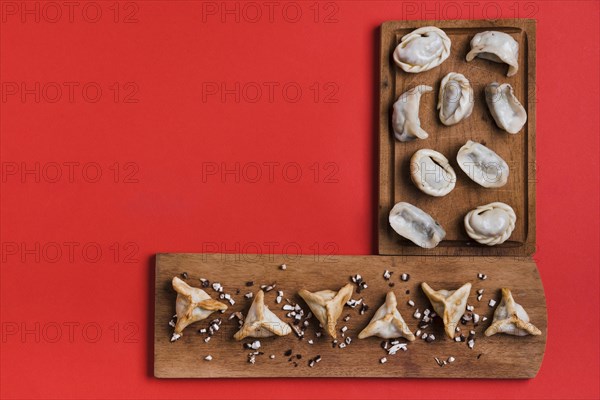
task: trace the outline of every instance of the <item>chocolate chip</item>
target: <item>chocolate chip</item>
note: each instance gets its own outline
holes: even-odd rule
[[[290,349],[284,352],[284,356],[289,356],[287,357],[291,356],[292,352],[292,349]]]
[[[247,281],[245,285],[248,287],[250,287],[254,285],[254,282],[252,281]]]

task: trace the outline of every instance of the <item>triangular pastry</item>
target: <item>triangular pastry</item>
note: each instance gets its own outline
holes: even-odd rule
[[[485,336],[491,336],[497,333],[504,333],[517,336],[536,335],[541,335],[541,331],[529,322],[529,316],[522,306],[514,301],[511,291],[506,288],[502,288],[502,300],[495,310],[491,326],[486,329]]]
[[[269,337],[274,335],[281,336],[288,335],[291,331],[291,327],[274,314],[264,303],[264,293],[261,289],[254,297],[254,300],[248,312],[243,325],[240,329],[233,337],[237,340],[241,340],[247,337],[253,337],[258,338]]]
[[[343,307],[350,299],[353,292],[353,288],[352,284],[348,283],[338,291],[324,290],[312,293],[304,289],[299,291],[299,295],[303,298],[308,305],[315,316],[331,337],[336,338],[336,324],[338,319],[343,311]]]
[[[393,290],[387,293],[385,302],[377,311],[372,318],[369,324],[359,333],[358,338],[363,339],[372,336],[377,336],[385,339],[389,339],[403,337],[411,341],[415,341],[415,337],[406,324],[397,308],[397,300]]]
[[[227,309],[227,305],[213,299],[203,290],[189,285],[177,276],[172,279],[173,289],[177,292],[176,305],[176,312],[177,320],[171,341],[177,340],[182,335],[182,331],[189,325],[195,322],[206,319],[211,314],[215,311],[223,311]]]
[[[456,328],[461,318],[465,313],[467,302],[471,287],[470,283],[465,284],[457,290],[441,290],[435,291],[424,281],[421,285],[422,289],[429,299],[437,315],[443,318],[446,333],[448,337],[454,339],[456,332]]]

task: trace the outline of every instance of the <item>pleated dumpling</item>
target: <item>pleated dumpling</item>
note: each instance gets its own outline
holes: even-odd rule
[[[408,327],[397,308],[397,300],[393,290],[387,293],[385,302],[377,311],[372,318],[369,324],[359,333],[358,338],[363,339],[372,336],[377,336],[386,339],[398,338],[403,337],[411,341],[415,341],[415,337]]]
[[[497,333],[503,333],[516,336],[537,335],[541,335],[541,331],[529,322],[529,316],[522,306],[514,301],[511,291],[506,288],[502,288],[502,300],[495,310],[492,325],[485,330],[485,336],[491,336]]]
[[[411,179],[416,186],[423,192],[434,197],[441,197],[446,195],[454,189],[456,182],[456,175],[454,170],[450,165],[448,159],[442,154],[431,149],[420,149],[412,155],[410,162],[410,169]]]
[[[234,339],[241,340],[247,337],[251,337],[260,338],[274,336],[274,335],[281,336],[288,335],[291,331],[291,327],[274,314],[264,303],[264,293],[261,289],[256,295],[246,317],[243,325],[238,332],[234,335]]]
[[[180,338],[185,327],[195,322],[205,319],[215,311],[224,311],[228,308],[225,304],[213,299],[203,290],[198,288],[192,287],[178,277],[172,278],[172,286],[177,293],[176,304],[176,313],[177,319],[173,335],[171,341],[174,341]]]
[[[424,281],[421,285],[422,289],[430,301],[436,313],[443,318],[444,325],[447,336],[453,339],[456,333],[456,328],[462,316],[465,314],[467,302],[471,287],[470,283],[465,284],[457,290],[441,290],[435,291]]]
[[[480,206],[468,213],[464,218],[464,224],[468,236],[480,243],[491,246],[503,243],[510,237],[515,227],[516,221],[516,215],[511,206],[501,202],[495,202],[489,204]]]
[[[310,292],[304,289],[300,290],[299,294],[305,301],[322,326],[331,337],[336,338],[336,324],[343,310],[344,305],[350,300],[353,292],[353,285],[347,284],[338,291],[325,290],[314,292]]]
[[[417,73],[426,71],[436,67],[449,57],[451,46],[451,41],[444,31],[436,27],[430,26],[426,26],[415,30],[402,37],[400,42],[394,51],[393,56],[394,62],[402,69],[406,72],[413,73]]]
[[[469,117],[473,111],[474,101],[473,89],[470,83],[466,77],[460,73],[450,72],[441,81],[437,107],[439,114],[440,121],[447,126],[453,125]]]

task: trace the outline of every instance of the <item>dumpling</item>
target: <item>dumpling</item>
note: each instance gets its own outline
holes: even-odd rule
[[[363,339],[372,336],[377,336],[386,339],[404,337],[410,341],[414,341],[415,337],[408,327],[397,309],[397,300],[393,290],[387,293],[385,302],[377,311],[372,318],[369,324],[359,333],[358,338]]]
[[[400,235],[411,241],[420,247],[429,249],[436,247],[446,234],[445,230],[427,213],[409,203],[403,202],[399,202],[391,210],[389,216],[389,222],[391,227]]]
[[[459,149],[456,159],[460,167],[467,176],[475,182],[484,187],[489,188],[496,188],[504,186],[507,182],[509,174],[509,168],[507,163],[496,153],[482,144],[470,140]]]
[[[393,54],[394,62],[403,70],[410,73],[417,73],[426,71],[436,67],[446,60],[450,54],[451,42],[445,32],[438,28],[431,26],[419,28],[402,37],[400,42]]]
[[[511,206],[501,202],[495,202],[486,205],[480,206],[468,213],[464,218],[464,224],[468,236],[480,243],[491,246],[503,243],[509,238],[514,229],[516,221],[516,215]]]
[[[176,305],[176,313],[177,319],[171,341],[174,341],[180,338],[184,329],[189,325],[195,322],[206,319],[215,311],[224,311],[228,309],[227,305],[213,299],[203,290],[198,288],[192,287],[178,277],[172,278],[172,287],[177,292]]]
[[[485,336],[491,336],[497,333],[504,333],[517,336],[536,335],[541,335],[541,331],[529,322],[529,317],[527,313],[520,304],[516,303],[513,298],[510,290],[506,288],[502,288],[502,300],[495,310],[491,326],[486,329]]]
[[[428,137],[428,133],[421,128],[419,116],[419,107],[421,95],[428,92],[433,91],[432,87],[425,85],[419,85],[414,88],[407,91],[400,95],[398,99],[393,105],[392,124],[396,139],[403,142],[410,141],[418,138],[425,139]]]
[[[445,196],[454,189],[456,182],[456,174],[445,156],[438,152],[430,149],[420,149],[411,157],[410,164],[411,180],[421,191],[432,196],[439,197]]]
[[[247,337],[251,337],[260,338],[274,336],[274,335],[281,336],[288,335],[291,331],[291,327],[276,316],[264,303],[264,293],[261,289],[256,295],[246,317],[243,325],[237,333],[235,333],[234,338],[239,341]]]
[[[443,124],[448,126],[453,125],[470,116],[472,112],[474,104],[474,96],[472,87],[470,83],[464,75],[450,71],[441,81],[437,108],[439,111],[439,116],[440,120]]]
[[[507,76],[512,76],[516,74],[518,70],[518,61],[519,43],[512,37],[505,33],[497,31],[487,31],[476,34],[470,42],[471,49],[465,58],[467,62],[471,61],[476,57],[485,59],[500,63],[505,63],[509,65]]]
[[[353,288],[352,284],[348,283],[338,291],[324,290],[312,293],[304,289],[299,291],[299,295],[303,298],[311,310],[322,326],[331,337],[336,338],[336,324],[343,310],[344,305],[350,300],[353,292]]]
[[[461,318],[465,313],[467,302],[471,287],[470,283],[465,284],[457,290],[441,290],[435,291],[424,281],[421,285],[422,289],[430,301],[436,313],[443,318],[444,325],[447,336],[452,339],[456,336],[456,328]]]
[[[485,99],[491,114],[499,128],[504,130],[509,133],[514,134],[518,133],[523,127],[527,120],[527,114],[524,108],[514,94],[513,88],[507,83],[501,85],[494,81],[485,87]]]

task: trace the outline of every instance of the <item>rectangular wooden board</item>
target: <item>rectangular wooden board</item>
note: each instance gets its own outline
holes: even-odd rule
[[[378,228],[379,238],[379,254],[425,255],[447,255],[526,256],[535,253],[535,126],[536,26],[534,20],[518,19],[519,20],[395,21],[385,22],[381,27],[379,144],[380,160]],[[422,73],[406,73],[394,64],[392,55],[402,36],[417,28],[431,25],[442,28],[452,41],[450,57],[438,67]],[[517,217],[516,226],[509,240],[500,245],[491,247],[479,244],[467,237],[462,218],[473,208],[496,201],[507,203],[514,209]],[[401,201],[408,202],[422,209],[439,222],[446,232],[446,238],[435,249],[423,249],[396,234],[388,223],[389,213],[394,204]],[[496,189],[486,189],[474,182],[461,170],[456,161],[457,151],[469,140],[482,143],[500,155],[509,165],[510,173],[507,185]],[[457,181],[454,190],[444,197],[432,197],[418,190],[410,178],[410,158],[418,149],[429,148],[444,154],[457,174]],[[441,79],[450,72],[458,72],[466,76],[474,90],[474,107],[472,116],[450,127],[441,124],[436,107]],[[517,135],[508,134],[497,127],[486,105],[484,94],[484,87],[493,81],[512,84],[516,96],[527,110],[528,122]],[[467,63],[465,58],[470,48],[470,41],[475,34],[487,30],[495,30],[507,33],[519,42],[519,69],[516,75],[506,78],[507,65],[477,58]],[[402,142],[395,140],[391,123],[392,105],[403,92],[420,84],[432,86],[434,90],[421,96],[420,114],[421,126],[429,135],[428,139]]]
[[[312,377],[401,377],[440,378],[533,378],[540,368],[546,343],[547,321],[544,292],[535,263],[527,258],[344,256],[240,255],[226,254],[159,254],[156,258],[155,285],[154,375],[161,378]],[[244,343],[251,343],[252,338],[238,342],[232,338],[238,327],[236,319],[228,320],[231,313],[241,311],[245,316],[253,300],[244,298],[245,293],[258,291],[261,284],[276,284],[276,288],[265,294],[265,304],[285,322],[290,322],[281,307],[286,303],[276,304],[277,290],[283,290],[284,297],[308,311],[308,307],[296,294],[301,287],[311,291],[327,289],[336,290],[350,281],[348,277],[360,273],[369,286],[360,293],[354,292],[353,299],[361,298],[370,307],[362,316],[357,308],[345,307],[342,316],[350,315],[349,321],[338,320],[337,328],[348,327],[345,335],[353,339],[346,348],[333,347],[331,339],[325,336],[317,337],[318,323],[311,319],[302,340],[292,333],[287,336],[260,339],[262,355],[256,356],[256,364],[249,364],[247,358],[250,350],[244,349]],[[455,289],[467,282],[473,285],[468,303],[475,307],[474,311],[489,319],[474,328],[472,323],[460,326],[463,332],[476,331],[474,349],[445,337],[441,320],[437,318],[424,332],[435,335],[436,339],[430,343],[420,339],[408,343],[408,350],[389,356],[381,346],[382,339],[374,337],[359,340],[356,335],[368,323],[389,290],[394,290],[398,300],[398,309],[413,332],[417,330],[418,320],[413,317],[414,310],[432,308],[419,286],[424,280],[435,289]],[[199,287],[201,278],[220,283],[236,302],[224,314],[212,314],[223,319],[221,327],[208,343],[203,342],[206,335],[198,333],[199,328],[207,328],[212,317],[188,326],[178,341],[170,342],[172,331],[169,322],[174,314],[176,295],[171,286],[171,279],[186,272],[189,285]],[[493,309],[487,305],[490,299],[500,300],[500,287],[510,287],[516,301],[524,307],[534,324],[543,332],[541,336],[518,337],[500,334],[488,338],[482,334],[492,321]],[[451,356],[456,360],[440,368],[433,357],[446,360]],[[311,368],[307,362],[319,354],[322,360]],[[483,300],[476,301],[477,289],[484,289]],[[382,277],[386,269],[393,273],[389,282]],[[402,273],[410,274],[408,282],[399,280]],[[487,274],[487,280],[478,280],[477,273]],[[212,297],[218,295],[211,287],[207,291]],[[415,302],[415,308],[407,304],[409,298]],[[383,365],[379,361],[384,355],[388,361]],[[255,286],[247,287],[246,281],[253,281]],[[210,353],[212,361],[203,360]],[[278,269],[284,262],[287,270]],[[290,349],[293,355],[283,355]]]

